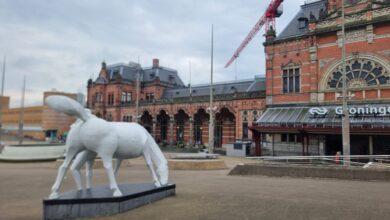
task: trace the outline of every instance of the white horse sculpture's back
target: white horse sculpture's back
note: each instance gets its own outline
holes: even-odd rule
[[[146,163],[152,174],[154,182],[157,187],[168,184],[168,168],[166,159],[151,135],[143,127],[136,123],[108,122],[102,119],[95,117],[87,112],[79,103],[67,97],[61,96],[50,96],[46,98],[46,103],[52,108],[57,111],[76,117],[82,121],[72,126],[66,142],[67,146],[66,156],[64,162],[60,168],[55,183],[52,188],[52,192],[49,198],[56,198],[64,176],[69,165],[72,160],[79,152],[87,150],[95,153],[101,157],[109,178],[110,187],[113,191],[113,196],[121,196],[122,194],[119,189],[116,181],[112,165],[112,158],[123,159],[135,158],[142,155],[145,159]]]

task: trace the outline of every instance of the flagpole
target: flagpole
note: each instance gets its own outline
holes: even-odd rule
[[[6,62],[6,56],[4,56],[3,66],[2,77],[2,81],[1,92],[0,96],[4,96],[4,90],[5,78]]]
[[[4,56],[3,67],[2,76],[2,80],[0,98],[1,99],[0,102],[3,99],[4,95],[5,76],[6,64],[6,56]],[[1,147],[1,143],[2,137],[1,138],[2,132],[2,123],[3,125],[2,118],[3,113],[2,115],[3,109],[6,107],[2,106],[0,108],[0,145]]]
[[[211,65],[210,84],[210,97],[209,116],[209,144],[208,149],[209,153],[213,153],[214,149],[214,119],[213,100],[213,26],[212,24],[211,35]]]
[[[23,85],[22,93],[21,106],[19,118],[19,144],[22,144],[23,142],[23,135],[24,117],[24,103],[25,99],[26,81],[26,76],[24,76]]]

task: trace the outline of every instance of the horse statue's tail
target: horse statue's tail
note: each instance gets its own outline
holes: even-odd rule
[[[56,95],[52,96],[48,96],[45,101],[48,105],[50,107],[56,111],[59,112],[75,117],[83,121],[87,121],[90,117],[90,116],[80,103],[68,97],[64,96],[61,96]]]

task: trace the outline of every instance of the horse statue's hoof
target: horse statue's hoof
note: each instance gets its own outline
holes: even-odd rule
[[[57,192],[54,192],[50,194],[49,199],[57,199],[59,196]]]
[[[162,186],[159,181],[155,181],[154,184],[156,187],[161,187]]]
[[[119,197],[123,195],[122,194],[119,189],[118,190],[114,190],[113,196],[115,197]]]

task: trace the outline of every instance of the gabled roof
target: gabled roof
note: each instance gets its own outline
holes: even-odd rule
[[[164,67],[156,67],[158,68],[148,67],[150,68],[145,68],[143,72],[144,72],[142,80],[144,82],[149,82],[153,81],[158,77],[160,81],[165,82],[167,82],[171,84],[175,84],[179,86],[184,86],[184,84],[180,77],[178,75],[177,71],[175,70]]]
[[[219,95],[240,93],[249,92],[265,91],[265,77],[255,77],[255,79],[244,80],[229,82],[220,82],[213,85],[214,95]],[[190,97],[190,87],[186,87],[184,88],[180,88],[166,89],[162,95],[162,99],[181,98]],[[210,94],[210,84],[204,84],[200,85],[193,85],[191,88],[192,93],[192,97],[207,96]]]
[[[319,19],[320,13],[321,10],[325,11],[326,10],[326,6],[327,0],[320,0],[310,3],[309,3],[302,5],[300,10],[281,33],[277,36],[277,40],[300,36],[305,34],[309,32],[308,23],[311,15],[315,17],[315,19]],[[300,22],[305,22],[306,19],[307,25],[304,27],[300,27]]]
[[[109,80],[113,80],[120,74],[121,79],[128,82],[136,82],[137,78],[137,74],[140,74],[140,81],[144,83],[152,82],[157,78],[163,83],[164,83],[179,87],[183,87],[184,85],[176,70],[160,66],[156,67],[150,67],[142,68],[139,64],[132,62],[127,64],[123,63],[113,64],[107,66],[107,72]],[[108,81],[100,77],[99,76],[94,82],[98,84],[104,84]]]

